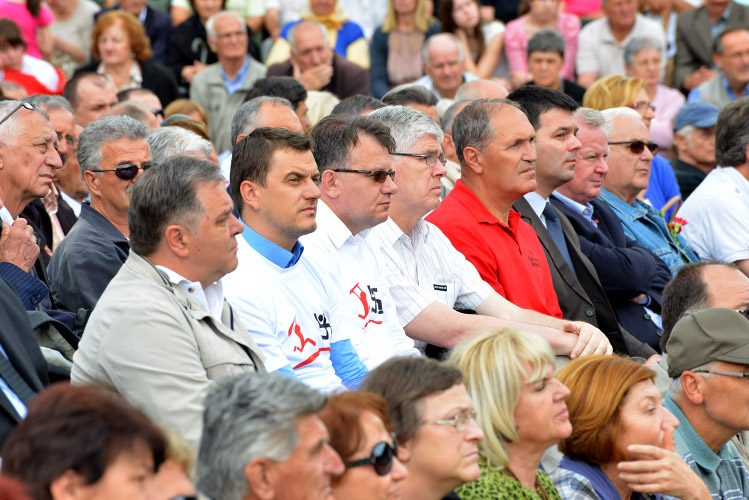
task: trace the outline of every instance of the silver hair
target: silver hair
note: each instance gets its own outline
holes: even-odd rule
[[[579,118],[581,122],[589,127],[594,128],[602,128],[606,125],[606,120],[601,112],[597,110],[591,108],[587,108],[581,107],[576,110],[574,114],[575,118]]]
[[[162,163],[169,158],[175,156],[190,156],[205,160],[209,160],[212,152],[212,146],[210,142],[202,138],[196,134],[186,129],[170,126],[155,129],[149,133],[147,140],[151,153],[152,160],[157,163]]]
[[[300,26],[307,25],[314,25],[318,27],[321,32],[326,45],[330,44],[329,43],[328,38],[327,31],[324,25],[318,22],[314,21],[302,21],[293,25],[289,30],[287,36],[287,40],[291,47],[291,51],[295,54],[297,49],[295,35],[297,30]]]
[[[423,135],[432,135],[441,143],[443,139],[444,135],[442,131],[432,118],[421,112],[409,107],[403,106],[387,106],[369,114],[368,117],[380,121],[389,127],[392,136],[396,144],[396,150],[400,152],[407,152]]]
[[[422,60],[427,66],[431,66],[428,54],[429,48],[434,41],[439,39],[439,37],[446,37],[452,40],[455,44],[457,48],[459,56],[459,61],[463,61],[464,57],[464,54],[461,42],[456,36],[450,33],[439,33],[428,38],[423,45],[421,54]]]
[[[231,142],[232,146],[236,143],[239,135],[244,134],[249,134],[257,128],[261,119],[261,109],[264,104],[285,106],[294,112],[293,104],[285,98],[273,96],[261,96],[250,100],[241,105],[235,113],[232,119],[231,126]]]
[[[692,133],[698,128],[693,125],[689,124],[684,126],[675,133],[678,134],[682,136],[688,140],[691,146],[691,137]]]
[[[212,498],[227,500],[240,500],[247,496],[248,486],[244,471],[247,464],[256,458],[263,457],[276,461],[285,461],[298,445],[299,439],[297,424],[299,419],[319,412],[327,402],[325,397],[301,382],[275,373],[248,373],[222,382],[209,393],[205,401],[204,424],[198,459],[198,489]],[[296,485],[287,485],[292,489]]]
[[[34,104],[48,111],[59,109],[64,109],[70,112],[71,114],[74,113],[72,106],[67,99],[61,96],[56,96],[43,94],[30,96],[25,101]]]
[[[623,55],[626,66],[630,66],[635,58],[642,50],[656,48],[660,53],[662,59],[664,55],[664,47],[660,40],[648,37],[634,37],[626,44]]]
[[[510,106],[522,111],[519,105],[513,101],[505,99],[480,99],[471,103],[459,113],[453,125],[453,138],[456,149],[456,153],[461,165],[465,167],[464,152],[465,147],[472,147],[481,152],[485,152],[491,142],[496,139],[497,133],[491,120],[506,107]]]
[[[508,93],[504,86],[494,81],[483,79],[475,80],[461,84],[455,95],[455,101],[462,100],[475,100],[488,97],[485,91],[489,91],[488,87],[496,87],[503,90],[505,97]]]
[[[458,109],[467,104],[468,103],[472,102],[472,99],[464,99],[460,100],[455,100],[447,109],[444,113],[441,119],[441,128],[445,134],[452,134],[452,129],[453,123],[458,113]]]
[[[226,10],[224,10],[215,14],[208,19],[205,26],[206,30],[207,37],[216,40],[215,24],[217,18],[228,15],[233,17],[238,20],[243,27],[245,26],[245,20],[240,16],[234,12]]]
[[[681,375],[679,375],[671,380],[668,390],[668,395],[675,401],[680,398],[682,392],[681,379],[680,381]],[[716,361],[712,361],[690,369],[689,371],[704,370],[711,370],[716,369]],[[699,374],[705,378],[710,378],[714,375],[707,373],[701,373]]]
[[[82,176],[87,170],[101,169],[102,155],[102,147],[104,143],[111,142],[122,138],[132,140],[147,139],[149,132],[147,127],[133,118],[123,115],[103,117],[91,123],[80,133],[77,154]]]
[[[15,139],[21,134],[21,109],[17,109],[7,120],[0,125],[0,142],[6,145],[15,144]],[[11,112],[24,101],[6,100],[8,101],[0,101],[0,120]],[[47,121],[50,117],[43,109],[37,108],[33,111],[41,113]]]
[[[639,120],[642,123],[642,118],[636,110],[626,107],[620,107],[616,108],[611,108],[601,111],[601,113],[605,120],[604,131],[609,138],[612,132],[612,126],[615,119],[619,117],[626,117]]]

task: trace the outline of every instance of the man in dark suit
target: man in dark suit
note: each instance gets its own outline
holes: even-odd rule
[[[671,277],[669,267],[652,252],[625,235],[620,220],[607,204],[596,199],[608,170],[605,159],[608,148],[606,135],[602,128],[605,121],[599,111],[583,109],[577,112],[575,119],[579,129],[577,136],[583,146],[577,153],[574,179],[559,187],[552,196],[552,203],[558,210],[566,215],[579,236],[581,250],[594,265],[603,287],[621,325],[641,340],[658,350],[662,330],[660,318],[661,300],[664,287]]]
[[[47,372],[47,365],[32,333],[30,325],[22,303],[14,290],[4,279],[0,278],[0,448],[8,435],[25,415],[27,405],[33,396],[49,384]]]
[[[647,357],[656,351],[642,343],[621,328],[603,290],[595,269],[580,249],[577,235],[566,217],[553,208],[548,199],[554,190],[573,178],[577,153],[582,146],[576,137],[577,127],[573,115],[578,106],[572,98],[556,90],[534,86],[523,86],[510,93],[508,98],[520,104],[536,132],[535,146],[537,155],[535,166],[537,187],[535,191],[527,193],[512,205],[533,228],[544,250],[549,266],[555,291],[565,318],[584,321],[599,327],[608,337],[614,349],[620,353]]]
[[[95,15],[95,19],[107,12],[114,9],[119,9],[130,13],[135,16],[144,27],[147,36],[150,40],[153,53],[150,61],[162,64],[166,64],[167,60],[167,54],[172,36],[173,29],[171,19],[169,15],[158,10],[154,9],[147,5],[147,0],[120,0],[118,5],[112,8],[102,10]]]
[[[738,28],[746,28],[749,24],[749,7],[732,1],[720,0],[704,0],[703,5],[695,9],[681,13],[678,17],[676,40],[676,53],[674,61],[674,86],[688,92],[692,89],[718,75],[713,63],[713,39],[723,31]]]

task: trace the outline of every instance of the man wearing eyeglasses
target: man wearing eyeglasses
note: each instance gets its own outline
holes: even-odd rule
[[[80,135],[78,147],[78,158],[84,178],[90,190],[91,203],[82,205],[80,219],[54,252],[48,270],[51,291],[68,311],[75,312],[80,308],[88,309],[94,306],[108,284],[128,257],[129,249],[128,211],[130,204],[130,189],[142,171],[152,166],[150,151],[147,143],[148,129],[142,124],[127,116],[114,116],[101,118],[87,126]]]
[[[687,241],[679,234],[671,235],[664,219],[655,208],[637,198],[648,186],[651,163],[659,147],[650,141],[650,134],[641,117],[635,110],[628,108],[615,108],[602,111],[607,123],[607,140],[610,151],[607,161],[609,172],[604,180],[600,198],[612,208],[621,222],[626,236],[637,241],[662,259],[668,266],[673,276],[685,263],[694,262],[699,259]]]
[[[736,448],[729,440],[739,432],[749,430],[749,371],[749,321],[741,314],[733,310],[717,308],[697,311],[677,322],[666,345],[668,353],[668,375],[674,379],[663,404],[681,423],[674,433],[675,449],[706,484],[713,498],[736,500],[749,497],[749,473],[742,462]]]
[[[338,290],[342,321],[351,329],[351,341],[361,360],[370,370],[392,356],[419,354],[399,323],[394,302],[383,279],[383,271],[379,246],[369,238],[371,229],[387,219],[392,196],[397,190],[391,156],[395,149],[395,143],[386,126],[378,121],[358,116],[334,115],[324,119],[313,128],[310,134],[315,144],[315,158],[321,177],[320,184],[321,198],[317,206],[317,230],[301,239],[311,259],[330,272],[330,278]]]
[[[342,321],[337,289],[322,263],[310,258],[299,238],[316,230],[317,202],[320,196],[318,171],[312,151],[312,140],[284,128],[258,128],[238,142],[233,151],[230,181],[231,192],[244,226],[238,245],[238,268],[223,279],[225,294],[236,307],[250,335],[264,349],[266,369],[299,379],[318,390],[328,393],[357,387],[367,372],[351,342],[352,328]]]
[[[451,348],[464,338],[491,329],[513,326],[544,335],[560,355],[576,357],[582,353],[605,352],[611,347],[602,332],[589,324],[568,322],[519,307],[496,292],[483,280],[473,263],[458,250],[470,247],[486,248],[480,241],[479,229],[470,225],[469,236],[463,241],[451,241],[430,221],[423,221],[425,215],[440,206],[440,180],[445,174],[445,160],[442,150],[443,133],[437,124],[423,113],[403,106],[390,106],[373,112],[369,117],[382,121],[389,127],[398,149],[393,155],[399,190],[392,196],[388,220],[374,228],[371,236],[378,243],[390,293],[395,301],[400,323],[409,337],[418,341],[418,347],[426,351],[428,344]],[[456,223],[463,224],[469,217],[462,213],[455,216]],[[454,309],[474,311],[478,314],[462,314]],[[529,226],[530,234],[538,246],[538,240]]]

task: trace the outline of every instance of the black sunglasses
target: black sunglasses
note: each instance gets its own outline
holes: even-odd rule
[[[93,172],[114,172],[119,179],[126,180],[131,180],[136,177],[139,169],[146,170],[157,165],[155,162],[146,162],[141,165],[131,164],[120,165],[114,169],[89,170]]]
[[[336,172],[348,172],[364,174],[372,178],[375,182],[380,183],[384,183],[389,176],[394,182],[396,172],[392,170],[389,171],[385,170],[360,170],[338,169],[331,169],[331,171]]]
[[[384,476],[391,472],[394,457],[397,457],[397,446],[395,434],[391,433],[392,445],[384,441],[378,442],[373,448],[369,458],[352,461],[345,464],[345,467],[348,468],[368,465],[372,465],[377,475]]]
[[[0,125],[6,121],[17,111],[22,108],[29,110],[39,110],[38,106],[27,102],[22,102],[13,109],[13,110],[0,120]]]
[[[657,144],[651,142],[647,143],[643,141],[639,140],[630,141],[608,142],[609,145],[623,145],[628,148],[634,154],[641,154],[644,150],[645,147],[647,147],[653,155],[657,154],[659,147]]]

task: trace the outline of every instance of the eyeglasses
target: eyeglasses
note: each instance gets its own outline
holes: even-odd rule
[[[397,457],[397,444],[395,434],[391,433],[392,445],[384,441],[375,444],[370,455],[370,457],[349,462],[344,465],[348,468],[368,465],[372,465],[377,475],[384,476],[391,472],[394,457]]]
[[[647,143],[640,140],[633,140],[635,141],[630,141],[608,142],[609,145],[623,145],[628,148],[634,154],[641,154],[646,146],[653,155],[657,154],[659,147],[657,144],[651,142]]]
[[[336,172],[343,172],[360,173],[372,178],[375,182],[380,183],[385,183],[387,178],[390,177],[392,181],[394,181],[396,172],[392,170],[360,170],[338,169],[330,169],[331,171]]]
[[[399,153],[395,152],[390,155],[413,157],[425,159],[426,164],[430,167],[434,167],[439,159],[443,167],[446,163],[446,158],[444,153],[436,154],[438,153],[423,154],[403,153]]]
[[[656,107],[651,104],[652,103],[644,102],[640,102],[630,105],[629,107],[639,112],[642,112],[649,108],[652,112],[656,112]]]
[[[17,111],[22,108],[29,110],[39,110],[38,106],[27,102],[22,102],[17,106],[13,110],[0,120],[0,125],[6,121]]]
[[[89,170],[93,172],[114,172],[119,179],[126,180],[131,180],[136,177],[139,169],[148,170],[148,169],[157,165],[155,162],[146,162],[140,165],[132,164],[121,165],[113,169]]]
[[[722,375],[740,378],[749,379],[749,373],[745,373],[727,372],[712,370],[705,370],[699,369],[701,370],[690,370],[694,373],[705,373]]]
[[[466,429],[468,422],[472,420],[475,421],[476,415],[475,410],[461,412],[449,419],[427,421],[421,422],[424,424],[447,425],[453,426],[458,432],[462,432]]]

